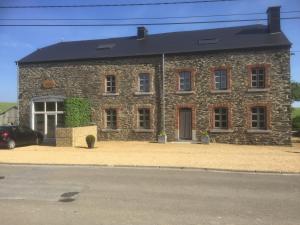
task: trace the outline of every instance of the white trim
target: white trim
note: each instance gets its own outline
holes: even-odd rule
[[[36,97],[32,98],[31,103],[31,127],[34,131],[35,129],[35,115],[44,115],[44,135],[47,136],[48,132],[48,115],[54,115],[55,119],[55,126],[57,126],[57,118],[59,114],[63,114],[65,112],[61,111],[58,111],[58,102],[61,102],[66,98],[62,96],[42,96],[40,97]],[[44,110],[42,111],[35,111],[35,107],[34,104],[36,102],[43,102],[44,106]],[[54,102],[55,104],[55,110],[53,111],[47,111],[47,102]]]

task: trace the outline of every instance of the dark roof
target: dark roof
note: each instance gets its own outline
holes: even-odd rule
[[[18,61],[18,63],[31,63],[38,62],[61,61],[108,58],[115,57],[142,56],[174,53],[180,53],[201,52],[221,50],[242,49],[265,47],[270,47],[283,46],[290,47],[291,43],[282,32],[271,34],[268,31],[267,26],[263,25],[250,25],[237,27],[190,31],[167,33],[148,35],[144,40],[137,40],[136,36],[116,38],[66,42],[61,42],[39,49]]]

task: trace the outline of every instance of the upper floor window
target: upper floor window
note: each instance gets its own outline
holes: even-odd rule
[[[215,70],[214,72],[215,88],[217,90],[224,90],[228,89],[227,84],[227,70],[223,69],[219,70]]]
[[[111,129],[116,129],[117,127],[117,113],[115,109],[107,109],[106,112],[106,128]]]
[[[150,90],[150,84],[149,79],[150,81],[149,74],[145,73],[141,73],[143,74],[139,74],[139,91],[142,92],[149,92]]]
[[[107,76],[106,77],[106,92],[111,93],[116,93],[116,79],[114,75],[109,75]]]
[[[179,75],[179,90],[182,91],[191,91],[191,72],[185,71],[186,72],[181,72]]]
[[[228,127],[228,109],[226,108],[215,108],[214,111],[214,128],[223,129],[227,129]]]
[[[251,127],[254,129],[266,129],[266,108],[264,107],[252,107],[251,110]]]
[[[251,87],[254,88],[265,88],[265,68],[261,67],[255,67],[257,68],[252,68],[251,71]]]
[[[138,110],[139,116],[139,127],[143,129],[150,129],[150,109],[146,108],[142,108]]]

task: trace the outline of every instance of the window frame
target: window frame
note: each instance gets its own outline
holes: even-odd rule
[[[217,69],[215,69],[214,72],[214,89],[220,91],[228,90],[228,74],[227,69],[221,68]],[[219,76],[220,81],[217,81],[217,77],[216,72],[222,72],[220,71],[225,72],[220,75]],[[222,75],[224,76],[225,73],[225,87],[222,87]],[[217,83],[219,83],[219,87],[217,87]]]
[[[105,92],[107,93],[116,94],[117,92],[117,87],[116,76],[114,75],[106,75],[105,80]],[[113,80],[109,80],[110,77]]]
[[[229,126],[229,111],[227,107],[215,107],[213,110],[213,117],[214,115],[213,122],[213,127],[214,129],[227,130]],[[217,114],[216,110],[225,110],[225,114],[223,112],[218,112]],[[216,126],[216,122],[220,123],[220,125],[218,126]],[[224,114],[226,117],[225,121],[223,118]],[[224,121],[227,124],[225,125],[227,126],[223,126]],[[217,121],[216,116],[219,116],[219,118]]]
[[[108,129],[114,130],[118,129],[118,113],[117,109],[113,108],[108,108],[106,109],[105,110],[105,128]],[[115,120],[112,119],[115,117]],[[110,120],[109,118],[110,116]],[[112,113],[113,112],[115,113]],[[113,115],[114,114],[116,115]]]
[[[139,129],[143,129],[147,130],[151,129],[151,109],[149,108],[144,107],[142,108],[138,108],[138,127]],[[148,118],[147,120],[147,115],[145,115],[145,112],[148,112]],[[142,114],[141,112],[142,110]],[[142,117],[142,121],[141,119]],[[142,126],[141,124],[142,122]]]
[[[247,91],[250,92],[262,92],[269,91],[271,84],[270,76],[271,64],[264,63],[262,64],[252,64],[245,66],[247,67],[248,77],[247,83],[248,89]],[[264,87],[262,87],[252,86],[252,69],[260,69],[264,69],[265,76],[264,74]]]
[[[267,108],[264,106],[252,106],[250,109],[250,119],[251,117],[250,125],[251,129],[258,130],[267,130]],[[255,113],[253,113],[253,109],[255,109],[258,111]],[[253,126],[253,123],[257,123],[257,125],[255,126]],[[259,125],[263,122],[264,125],[262,126]],[[256,116],[256,118],[254,121],[253,116]],[[262,108],[263,110],[263,112],[259,112]],[[261,119],[262,115],[264,119],[263,120]]]
[[[138,76],[138,88],[139,86],[138,91],[141,93],[149,93],[151,90],[151,77],[149,73],[139,73]],[[147,83],[145,79],[141,79],[141,76],[147,77],[148,78]],[[146,87],[145,89],[145,84],[149,86],[146,86],[147,88]],[[141,82],[142,80],[143,82],[143,83]]]
[[[256,89],[262,89],[266,88],[266,68],[263,66],[258,66],[256,67],[252,67],[251,70],[251,83],[250,81],[251,88]],[[257,79],[253,79],[254,75],[256,78]],[[253,85],[254,81],[256,84],[257,85]],[[263,85],[260,85],[260,83],[261,81]],[[263,77],[263,79],[262,80],[259,78]],[[262,69],[263,73],[260,73]],[[253,73],[254,70],[257,73]]]
[[[179,82],[178,83],[178,90],[184,92],[192,91],[192,71],[187,70],[183,70],[179,72],[178,77]],[[187,86],[186,77],[186,76],[183,77],[183,82],[184,82],[182,86],[182,77],[181,77],[182,75],[189,75],[189,79],[188,79],[189,81]],[[183,89],[182,87],[183,85]]]

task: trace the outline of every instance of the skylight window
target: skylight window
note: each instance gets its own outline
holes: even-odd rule
[[[113,43],[109,43],[107,44],[101,44],[97,46],[97,50],[101,50],[110,49],[114,47],[116,45]]]
[[[198,44],[200,45],[205,44],[216,44],[219,40],[216,38],[204,38],[206,39],[202,39],[198,40]]]

